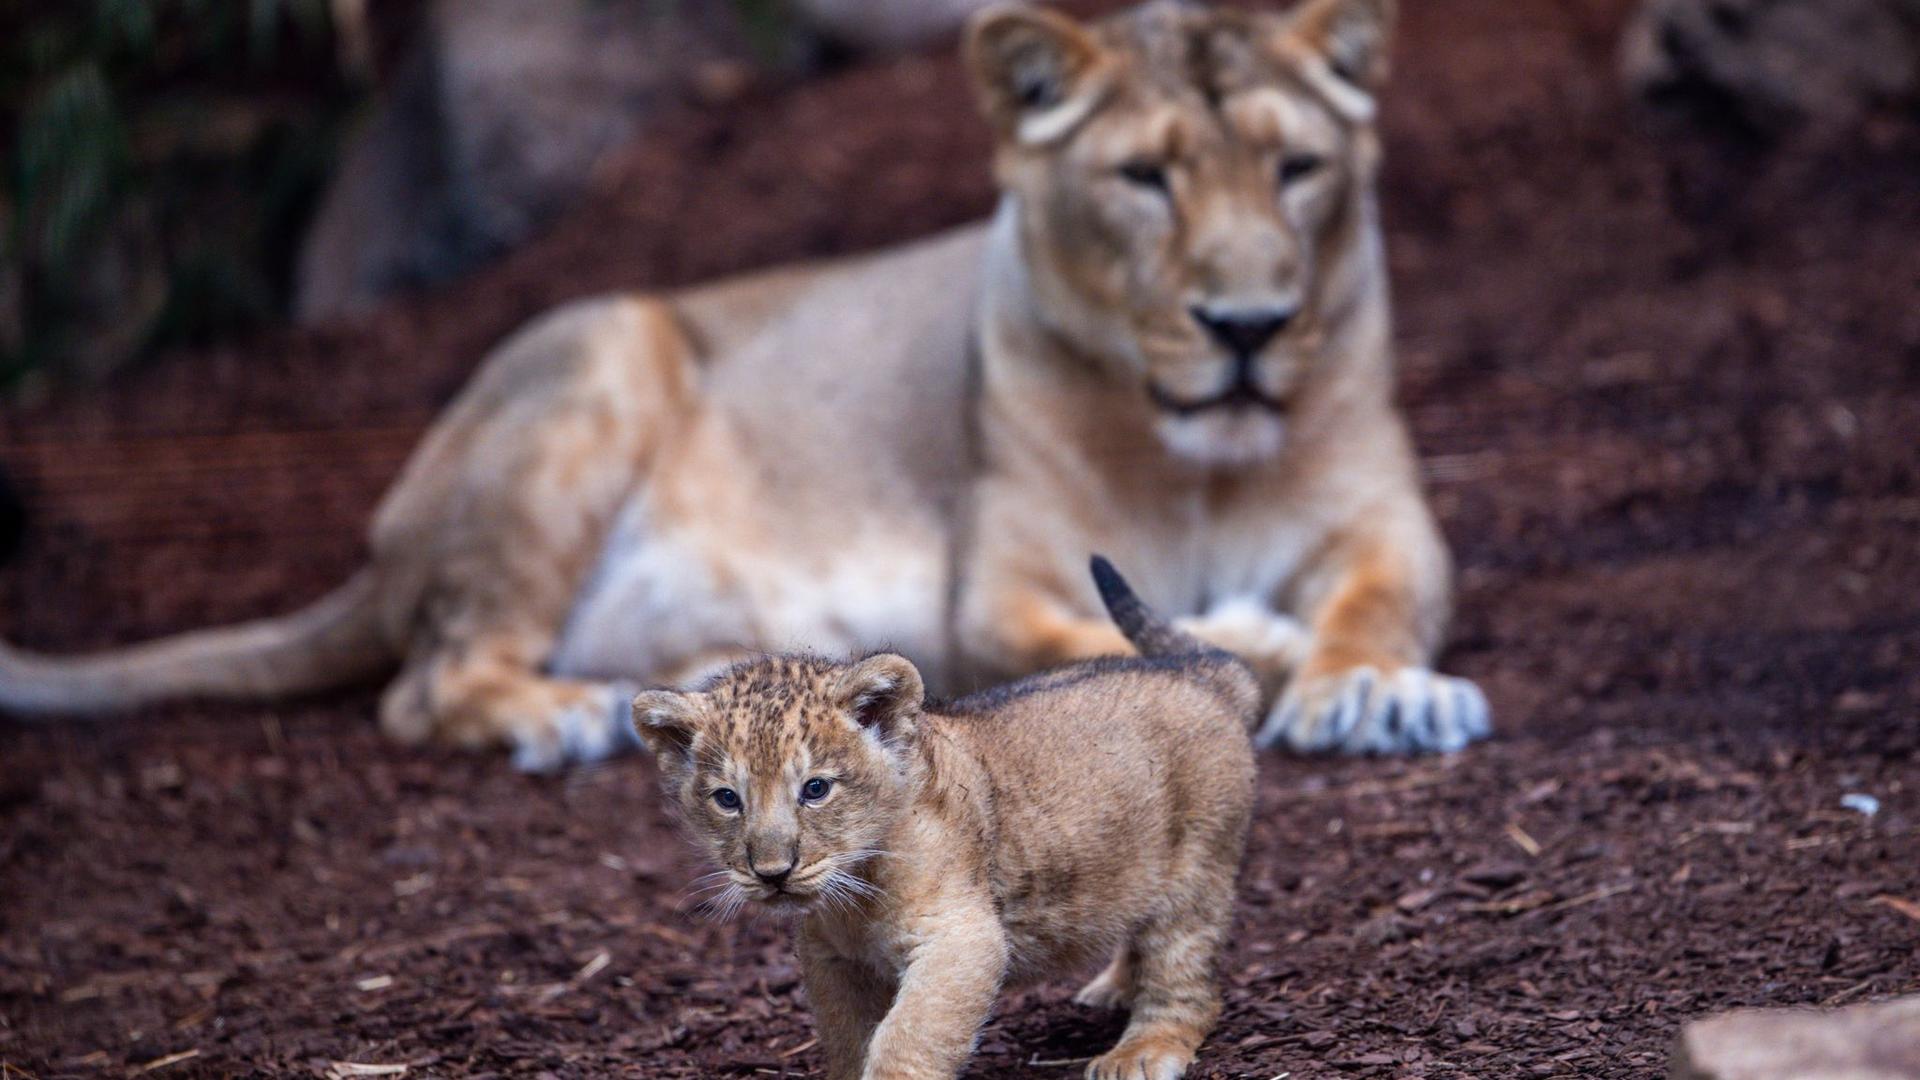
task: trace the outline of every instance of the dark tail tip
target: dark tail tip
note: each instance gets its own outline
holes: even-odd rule
[[[1122,576],[1106,558],[1095,554],[1090,560],[1090,569],[1101,598],[1115,626],[1145,656],[1176,655],[1200,651],[1202,645],[1168,625],[1141,600]]]
[[[1104,605],[1110,612],[1138,600],[1130,586],[1108,559],[1095,553],[1090,560],[1090,570]]]

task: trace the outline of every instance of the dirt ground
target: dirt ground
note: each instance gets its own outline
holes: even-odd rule
[[[1495,704],[1500,736],[1451,760],[1268,760],[1231,954],[1226,1014],[1193,1076],[1656,1077],[1679,1023],[1733,1005],[1860,1001],[1920,989],[1920,183],[1920,131],[1890,118],[1830,154],[1759,157],[1655,137],[1618,96],[1610,67],[1623,0],[1422,0],[1407,12],[1388,118],[1386,204],[1408,407],[1460,569],[1459,616],[1446,666],[1480,680]],[[782,927],[768,922],[706,923],[684,908],[696,864],[665,822],[645,759],[542,779],[513,775],[502,760],[402,751],[380,740],[366,691],[282,708],[174,708],[116,722],[36,728],[0,721],[0,1075],[316,1076],[357,1061],[437,1076],[812,1076],[820,1065]],[[935,57],[864,68],[676,122],[610,168],[594,199],[540,242],[463,285],[338,332],[276,336],[173,360],[108,392],[0,414],[0,455],[36,511],[24,548],[0,574],[0,633],[37,648],[75,648],[282,609],[316,595],[355,564],[368,511],[431,413],[453,393],[487,344],[548,303],[598,289],[678,283],[770,261],[871,247],[979,216],[990,202],[984,147],[953,62]],[[1116,1037],[1120,1021],[1070,1005],[1064,983],[1009,998],[986,1032],[969,1077],[1068,1077]],[[1881,801],[1872,819],[1840,804],[1854,791]]]

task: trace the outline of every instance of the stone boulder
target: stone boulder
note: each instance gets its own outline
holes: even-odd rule
[[[985,0],[793,0],[786,23],[748,22],[741,14],[750,6],[727,0],[430,0],[417,42],[386,88],[376,109],[347,149],[299,253],[293,304],[295,318],[309,325],[365,313],[396,292],[447,280],[524,241],[585,189],[597,164],[666,109],[725,96],[761,77],[804,72],[830,43],[859,53],[944,44]]]
[[[1851,127],[1871,108],[1893,101],[1920,101],[1920,0],[1645,0],[1624,36],[1620,59],[1630,92],[1658,109],[1768,138],[1819,126],[1831,130]]]
[[[812,30],[841,45],[866,53],[881,53],[926,47],[950,39],[972,13],[987,6],[995,0],[793,0],[794,8]]]
[[[1748,1010],[1690,1023],[1683,1031],[1670,1074],[1671,1080],[1913,1080],[1920,1077],[1920,997],[1831,1011],[1797,1010]]]

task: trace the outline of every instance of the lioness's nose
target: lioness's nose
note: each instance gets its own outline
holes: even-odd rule
[[[1192,316],[1214,340],[1238,358],[1248,358],[1258,353],[1294,319],[1295,309],[1267,308],[1243,309],[1226,309],[1195,305],[1191,310]]]

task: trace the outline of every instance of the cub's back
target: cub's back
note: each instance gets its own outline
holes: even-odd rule
[[[1146,913],[1181,898],[1168,896],[1168,880],[1189,878],[1178,870],[1202,859],[1237,865],[1251,808],[1254,765],[1242,699],[1217,682],[1203,657],[1100,660],[1046,673],[954,703],[935,720],[942,732],[966,747],[987,776],[992,819],[986,840],[990,876],[1014,942],[1042,955],[1074,934],[1115,942]]]

